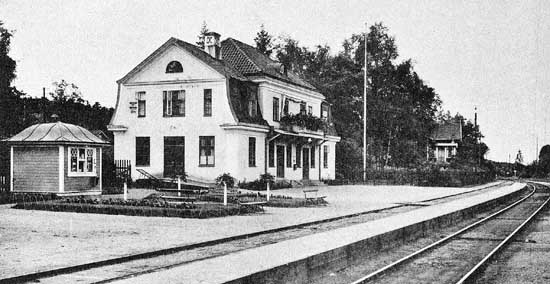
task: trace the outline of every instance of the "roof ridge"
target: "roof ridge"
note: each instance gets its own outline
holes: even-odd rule
[[[235,47],[239,52],[245,56],[246,60],[252,64],[257,70],[257,71],[262,72],[262,68],[259,67],[253,60],[249,58],[248,54],[241,49],[235,42],[243,43],[239,41],[230,37],[226,39],[229,40]],[[247,44],[245,43],[244,43],[242,44]],[[223,57],[223,54],[222,55]]]
[[[23,141],[29,138],[35,131],[40,125],[41,124],[37,124],[33,125],[35,126],[31,131],[29,135],[27,135],[27,137],[20,139]]]
[[[88,139],[93,141],[94,140],[96,139],[93,139],[87,135],[84,131],[84,128],[79,126],[76,126],[79,131]],[[93,133],[90,132],[90,134],[94,135],[93,134]],[[94,136],[95,138],[95,135]]]
[[[64,126],[71,135],[73,135],[74,138],[80,141],[84,142],[83,140],[77,137],[76,136],[67,126],[68,125],[62,124],[60,124]],[[62,137],[61,135],[60,137]],[[63,138],[65,138],[64,136]]]
[[[52,123],[52,125],[45,133],[41,138],[37,139],[37,141],[39,141],[46,137],[56,125],[56,123]]]

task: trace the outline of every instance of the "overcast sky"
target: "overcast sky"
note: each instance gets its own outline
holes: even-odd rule
[[[548,114],[550,81],[550,2],[545,0],[519,1],[387,1],[206,1],[12,1],[0,0],[0,18],[6,28],[15,31],[10,55],[17,61],[17,78],[13,84],[33,97],[41,95],[42,87],[50,88],[53,81],[64,79],[79,86],[85,99],[113,107],[116,100],[116,81],[172,36],[193,43],[204,20],[209,28],[220,33],[222,38],[232,37],[251,44],[262,23],[272,35],[289,35],[307,46],[327,43],[335,53],[340,50],[342,41],[353,33],[364,32],[364,23],[383,22],[395,37],[401,60],[412,58],[417,72],[442,97],[444,109],[460,113],[473,120],[474,106],[478,107],[480,126],[490,150],[488,158],[507,162],[509,154],[513,159],[520,148],[527,162],[535,157],[537,136],[539,147],[550,142],[550,118]]]

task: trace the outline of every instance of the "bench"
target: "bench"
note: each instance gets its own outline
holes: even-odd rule
[[[196,197],[192,197],[186,196],[188,197],[170,196],[162,196],[159,198],[169,201],[181,203],[185,203],[187,202],[194,203],[197,199]]]
[[[306,189],[304,190],[303,190],[305,201],[306,199],[306,204],[309,203],[315,203],[320,200],[323,200],[327,197],[325,196],[318,196],[318,189]]]

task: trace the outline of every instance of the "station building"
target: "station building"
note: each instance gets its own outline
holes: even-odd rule
[[[183,169],[190,177],[210,181],[223,173],[229,173],[239,180],[254,180],[264,173],[270,173],[279,179],[294,180],[316,180],[335,179],[335,145],[340,140],[335,131],[332,121],[330,107],[323,94],[299,76],[249,45],[231,38],[220,41],[220,34],[211,32],[205,36],[205,49],[172,37],[117,82],[118,88],[116,109],[108,127],[114,134],[114,160],[130,160],[134,178],[139,176],[137,169],[142,169],[157,177],[170,177]]]

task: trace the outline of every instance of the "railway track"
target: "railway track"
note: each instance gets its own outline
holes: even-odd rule
[[[514,241],[515,237],[547,206],[550,200],[550,192],[547,187],[538,184],[530,183],[529,186],[533,188],[530,194],[508,206],[433,243],[415,251],[387,265],[352,282],[352,284],[371,283],[473,283],[494,257],[505,248],[507,244]],[[537,188],[546,187],[546,192],[538,192]]]
[[[374,210],[312,222],[224,238],[215,240],[142,253],[129,255],[110,259],[82,264],[0,279],[0,283],[22,283],[39,280],[43,283],[56,283],[73,282],[75,278],[63,278],[67,277],[75,277],[82,283],[105,283],[128,278],[193,262],[223,255],[233,252],[306,235],[361,223],[412,210],[422,207],[440,203],[481,193],[492,189],[492,187],[506,185],[502,183],[485,188],[463,193],[421,201],[414,204],[400,204],[378,210]],[[101,277],[94,277],[94,275],[101,275]]]

